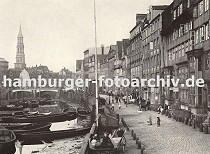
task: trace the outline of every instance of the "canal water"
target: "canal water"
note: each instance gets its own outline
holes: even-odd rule
[[[58,140],[56,140],[51,143],[46,143],[35,145],[23,145],[22,150],[22,154],[75,154],[79,153],[79,151],[82,145],[83,139],[84,141],[85,136],[78,136],[76,137],[69,138]],[[88,116],[87,118],[80,120],[82,119],[77,119],[70,121],[60,122],[56,123],[52,123],[52,125],[50,129],[52,131],[59,130],[63,130],[75,128],[81,128],[86,127],[89,122],[90,122]],[[16,153],[14,154],[21,154],[20,151],[20,150],[16,145]]]

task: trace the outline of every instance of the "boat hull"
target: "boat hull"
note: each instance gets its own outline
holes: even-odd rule
[[[79,136],[87,134],[90,130],[91,127],[86,127],[88,128],[71,129],[67,130],[51,131],[36,132],[30,133],[24,133],[20,135],[17,136],[17,139],[24,142],[22,143],[24,144],[29,144],[40,143],[40,141],[42,141],[49,142],[54,140],[68,138],[72,137]]]
[[[3,117],[2,120],[3,122],[12,123],[40,123],[55,122],[59,122],[69,120],[73,120],[77,118],[77,116],[76,112],[74,113],[70,113],[66,112],[68,113],[53,114],[49,115],[38,115],[23,117]]]
[[[16,135],[17,137],[20,133],[21,134],[32,132],[47,131],[49,131],[50,126],[51,128],[51,123],[46,123],[48,124],[32,124],[32,126],[24,127],[21,129],[13,130],[13,131]]]
[[[0,129],[0,153],[3,154],[8,154],[15,153],[16,150],[15,145],[16,136],[14,132],[10,130],[3,128],[4,129]]]
[[[10,130],[19,129],[29,126],[33,125],[31,124],[33,123],[0,123],[0,127],[2,127],[6,128]]]

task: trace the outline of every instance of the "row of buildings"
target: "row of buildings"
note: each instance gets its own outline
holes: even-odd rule
[[[136,24],[130,31],[130,38],[124,39],[117,41],[115,45],[111,45],[106,47],[109,53],[105,52],[105,47],[102,46],[98,55],[98,71],[99,75],[104,75],[108,78],[113,78],[114,76],[125,77],[130,79],[135,78],[142,78],[146,79],[153,78],[157,78],[157,75],[166,79],[168,75],[171,78],[180,79],[180,83],[185,83],[186,79],[194,75],[196,79],[199,78],[203,78],[205,82],[204,87],[191,87],[189,88],[185,86],[173,87],[147,87],[147,86],[135,89],[130,87],[125,89],[113,87],[112,91],[120,91],[127,92],[128,94],[136,91],[145,99],[150,99],[152,104],[160,104],[164,105],[175,106],[180,109],[192,111],[190,112],[196,115],[209,113],[210,109],[210,27],[210,0],[174,0],[170,5],[150,6],[149,11],[145,14],[136,14]],[[94,72],[94,54],[89,49],[84,52],[84,60],[77,60],[77,77],[94,79],[94,77],[90,74]],[[107,92],[111,88],[105,87],[101,89]]]

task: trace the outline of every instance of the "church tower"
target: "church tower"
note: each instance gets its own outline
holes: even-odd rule
[[[17,39],[17,47],[16,58],[15,69],[19,69],[24,70],[22,69],[26,68],[25,59],[24,49],[23,38],[21,26],[20,24],[19,33]]]

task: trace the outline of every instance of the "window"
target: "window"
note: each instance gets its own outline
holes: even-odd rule
[[[210,53],[207,53],[206,58],[205,65],[205,69],[208,70],[209,70],[209,63]]]
[[[180,3],[179,10],[180,16],[183,12],[183,5],[181,4]]]
[[[182,24],[180,26],[181,31],[181,35],[184,35],[185,33],[185,26],[186,25]]]
[[[189,26],[189,30],[192,30],[192,26],[193,22],[191,21],[190,20]]]
[[[175,9],[173,13],[174,19],[175,20],[177,16],[176,15],[177,11]]]
[[[201,27],[200,28],[200,42],[204,41],[204,26],[203,26]]]
[[[193,10],[193,17],[196,18],[198,17],[198,6],[195,6]]]
[[[190,0],[187,0],[187,8],[191,7],[190,6]]]
[[[207,12],[205,11],[209,10],[209,0],[204,0],[204,11]]]
[[[196,33],[195,44],[198,44],[199,40],[199,30],[197,28]]]
[[[204,3],[205,2],[201,1],[198,6],[198,14],[201,15],[204,13]]]
[[[208,40],[209,38],[209,23],[205,25],[205,39]]]
[[[185,54],[185,51],[184,44],[182,44],[182,56],[186,55]]]
[[[150,47],[149,45],[150,49],[150,50],[154,49],[154,43],[152,42],[150,42]]]
[[[196,88],[192,87],[190,89],[190,103],[194,105],[195,103],[195,89]]]

